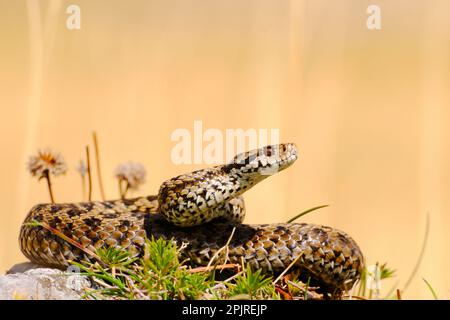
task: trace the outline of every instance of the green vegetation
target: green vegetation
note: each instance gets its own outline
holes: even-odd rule
[[[212,282],[208,280],[207,273],[192,272],[185,266],[180,264],[178,257],[178,250],[173,242],[161,239],[155,240],[146,240],[144,257],[140,258],[130,258],[129,253],[123,249],[111,248],[98,250],[97,254],[101,261],[93,263],[73,263],[81,269],[83,275],[90,276],[98,288],[86,290],[86,298],[97,299],[200,299],[211,286]]]
[[[261,270],[253,271],[248,265],[244,273],[242,273],[235,279],[234,283],[227,283],[227,287],[230,289],[228,294],[234,297],[239,297],[239,295],[245,295],[252,299],[266,299],[264,298],[278,299],[279,297],[275,291],[275,287],[272,283],[272,279],[265,277],[261,274]]]
[[[96,251],[97,262],[73,263],[80,268],[81,274],[90,277],[93,284],[91,288],[86,288],[85,299],[227,299],[286,299],[291,300],[324,299],[324,294],[317,292],[317,288],[301,282],[295,274],[289,274],[275,281],[270,277],[264,276],[259,269],[255,271],[248,266],[224,265],[214,265],[210,267],[192,268],[179,260],[179,252],[184,248],[178,248],[173,241],[169,241],[162,239],[147,239],[145,246],[145,252],[143,256],[138,258],[132,258],[126,250],[116,248],[100,249]],[[347,299],[364,299],[377,298],[373,293],[373,289],[366,289],[364,285],[368,276],[374,276],[368,272],[364,272],[358,291],[358,297],[345,294],[340,298]],[[393,271],[389,269],[384,264],[375,269],[381,272],[380,277],[374,279],[382,280],[393,276]],[[222,271],[227,266],[235,266],[231,275],[223,281],[215,278],[224,278]]]

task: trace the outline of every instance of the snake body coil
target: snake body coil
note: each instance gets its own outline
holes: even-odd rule
[[[69,265],[70,261],[93,260],[83,251],[54,234],[55,229],[92,251],[104,247],[118,246],[126,249],[133,255],[142,255],[145,237],[175,239],[180,246],[182,242],[189,244],[181,253],[194,264],[200,266],[207,265],[213,255],[227,243],[234,228],[234,234],[228,245],[228,258],[231,263],[241,263],[242,259],[255,269],[260,269],[265,273],[279,274],[295,260],[291,271],[298,270],[304,279],[311,277],[312,281],[324,288],[335,290],[349,289],[360,276],[363,266],[363,255],[353,239],[343,232],[330,227],[301,223],[290,223],[251,225],[241,224],[245,211],[242,193],[269,176],[290,166],[297,158],[297,150],[294,144],[279,144],[240,154],[227,164],[175,177],[162,184],[158,195],[125,200],[60,204],[41,204],[33,207],[22,225],[19,239],[22,252],[32,261],[43,265],[61,268]],[[32,220],[45,223],[48,228],[31,224]]]

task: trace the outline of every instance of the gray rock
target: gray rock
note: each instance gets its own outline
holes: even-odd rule
[[[8,270],[7,269],[6,274],[23,273],[31,269],[42,268],[44,267],[31,262],[22,262],[24,263],[19,263],[15,265]]]
[[[79,270],[69,270],[65,272],[57,269],[43,268],[29,263],[16,265],[11,268],[6,275],[0,276],[0,300],[21,299],[46,300],[69,300],[80,299],[84,293],[84,288],[89,288],[91,284],[88,278],[84,276],[80,276],[77,272]]]

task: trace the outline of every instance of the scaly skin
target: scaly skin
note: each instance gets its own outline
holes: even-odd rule
[[[240,224],[244,216],[244,206],[241,194],[267,177],[290,166],[297,158],[296,146],[291,143],[263,148],[239,155],[231,163],[178,176],[163,183],[158,195],[126,200],[60,204],[40,204],[31,209],[22,226],[19,239],[22,251],[31,261],[43,265],[61,268],[68,266],[71,261],[92,261],[93,258],[45,228],[28,224],[31,220],[41,222],[61,232],[91,251],[107,246],[119,246],[125,248],[134,256],[142,255],[145,237],[175,239],[179,245],[189,243],[182,253],[193,265],[205,266],[216,252],[227,243],[234,226],[236,231],[230,241],[228,257],[230,262],[240,264],[242,259],[254,269],[261,269],[263,273],[279,274],[293,261],[298,259],[290,271],[299,271],[304,280],[311,276],[312,281],[327,290],[344,290],[350,288],[359,277],[363,268],[363,255],[354,240],[343,232],[326,226],[296,223],[252,225]]]

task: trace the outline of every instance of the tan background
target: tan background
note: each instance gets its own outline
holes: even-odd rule
[[[193,120],[202,120],[205,128],[279,128],[282,141],[295,141],[300,149],[300,159],[293,167],[246,193],[249,223],[284,221],[305,208],[330,203],[330,207],[305,217],[305,221],[332,225],[348,232],[358,241],[369,263],[386,262],[397,271],[398,277],[383,287],[386,292],[392,284],[402,288],[417,260],[424,235],[427,212],[430,217],[430,232],[423,262],[409,289],[403,295],[408,298],[431,298],[422,277],[431,283],[441,298],[450,298],[450,216],[450,89],[450,1],[278,1],[86,1],[20,1],[0,0],[0,103],[1,109],[0,272],[23,259],[16,242],[20,224],[31,205],[49,200],[45,184],[35,182],[25,170],[26,158],[39,147],[50,146],[64,154],[71,168],[67,176],[55,180],[55,195],[59,201],[81,201],[80,178],[73,169],[95,129],[99,135],[106,192],[110,198],[118,195],[112,173],[117,163],[129,160],[142,161],[149,171],[148,181],[139,194],[156,193],[160,181],[200,166],[177,166],[170,162],[171,132],[179,127],[192,130]],[[66,7],[74,2],[82,9],[82,30],[70,31],[65,28]],[[373,3],[380,5],[382,12],[382,31],[369,31],[366,27],[366,7]],[[99,199],[97,183],[94,179],[94,198]]]

